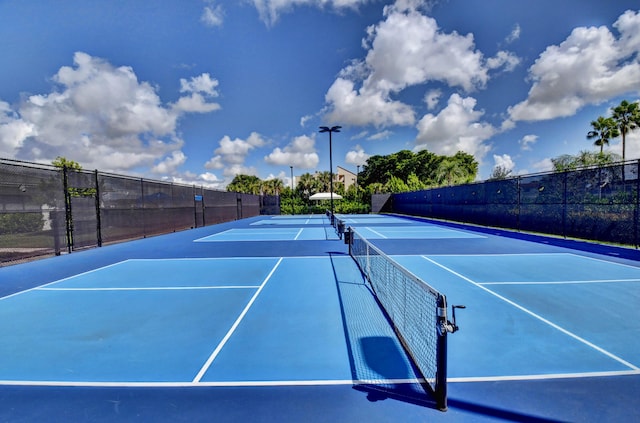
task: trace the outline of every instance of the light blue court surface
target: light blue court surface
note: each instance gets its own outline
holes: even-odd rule
[[[475,233],[431,225],[416,225],[414,226],[356,226],[357,230],[364,238],[373,240],[376,239],[460,239],[483,238],[485,236]]]
[[[573,254],[557,253],[553,254],[396,256],[395,260],[439,290],[446,290],[450,304],[468,304],[467,308],[459,314],[460,323],[470,330],[450,338],[451,348],[450,377],[463,380],[473,378],[523,378],[604,375],[640,374],[640,338],[629,334],[639,333],[638,310],[630,304],[640,304],[640,268]],[[471,364],[465,357],[471,348],[477,355]]]
[[[335,230],[330,226],[316,227],[308,228],[304,227],[286,228],[285,227],[273,228],[239,229],[232,229],[212,235],[198,239],[194,242],[213,242],[236,241],[288,241],[321,240],[338,240],[338,236]]]
[[[293,225],[297,226],[316,225],[329,225],[329,218],[324,215],[316,215],[311,214],[311,215],[280,216],[263,216],[259,219],[251,223],[250,226],[273,225]]]
[[[399,352],[401,347],[349,257],[213,259],[128,260],[57,281],[38,288],[3,298],[0,303],[0,380],[6,383],[23,384],[47,382],[57,384],[71,383],[125,385],[139,383],[152,386],[276,383],[285,384],[353,383],[355,367],[367,379],[393,379],[414,383],[418,378],[405,356],[397,352],[395,364],[382,366],[380,360],[349,361],[350,350],[358,350],[357,339],[346,336],[338,284],[325,276],[338,271],[349,292],[343,295],[347,302],[355,299],[361,306],[359,315],[351,314],[352,325],[362,320],[366,313],[370,335],[386,340]],[[361,330],[351,329],[354,336],[362,334]]]
[[[554,238],[532,243],[519,235],[386,216],[350,215],[357,231],[375,243],[404,267],[446,295],[449,305],[464,304],[466,309],[456,311],[459,331],[448,336],[449,411],[435,411],[433,399],[422,389],[420,377],[348,251],[324,215],[264,216],[94,249],[0,269],[0,417],[0,421],[157,421],[368,422],[579,422],[640,421],[640,252],[587,244],[573,250]]]

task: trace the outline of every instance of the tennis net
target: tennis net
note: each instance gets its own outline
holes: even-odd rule
[[[371,243],[365,239],[353,228],[348,229],[349,252],[360,268],[392,323],[397,334],[405,349],[424,378],[424,384],[432,391],[438,407],[442,410],[446,410],[446,346],[447,326],[446,309],[446,297],[400,265]]]

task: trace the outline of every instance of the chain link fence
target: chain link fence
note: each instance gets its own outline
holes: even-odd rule
[[[580,169],[573,171],[527,175],[505,179],[404,193],[376,196],[372,201],[372,210],[405,214],[532,232],[603,242],[620,244],[638,247],[640,241],[639,236],[638,219],[640,183],[640,160],[621,164]]]
[[[69,169],[18,161],[0,159],[0,264],[10,263],[44,255],[67,253],[80,249],[98,247],[106,243],[119,242],[209,225],[265,214],[280,214],[280,196],[261,196],[206,189],[200,186],[185,185],[92,171]]]

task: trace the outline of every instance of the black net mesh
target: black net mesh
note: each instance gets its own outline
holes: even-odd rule
[[[62,171],[48,167],[31,167],[18,163],[7,163],[0,161],[0,262],[24,259],[33,256],[45,254],[59,253],[66,248],[66,235],[65,202],[62,175]]]
[[[394,194],[391,202],[394,212],[512,229],[630,245],[638,245],[638,195],[639,187],[638,170],[640,162],[629,163],[584,169],[569,172],[541,174],[451,187],[444,187],[410,193]]]
[[[198,187],[83,170],[61,169],[50,166],[0,159],[0,264],[39,255],[64,252],[99,246],[103,243],[117,242],[235,220],[267,213],[280,214],[278,196],[264,200],[260,196],[213,190]]]

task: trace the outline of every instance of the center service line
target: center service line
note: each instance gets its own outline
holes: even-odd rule
[[[202,378],[224,346],[233,334],[259,295],[266,284],[279,266],[283,259],[283,257],[281,257],[267,276],[243,310],[225,336],[207,360],[193,380],[193,383],[198,383]]]

